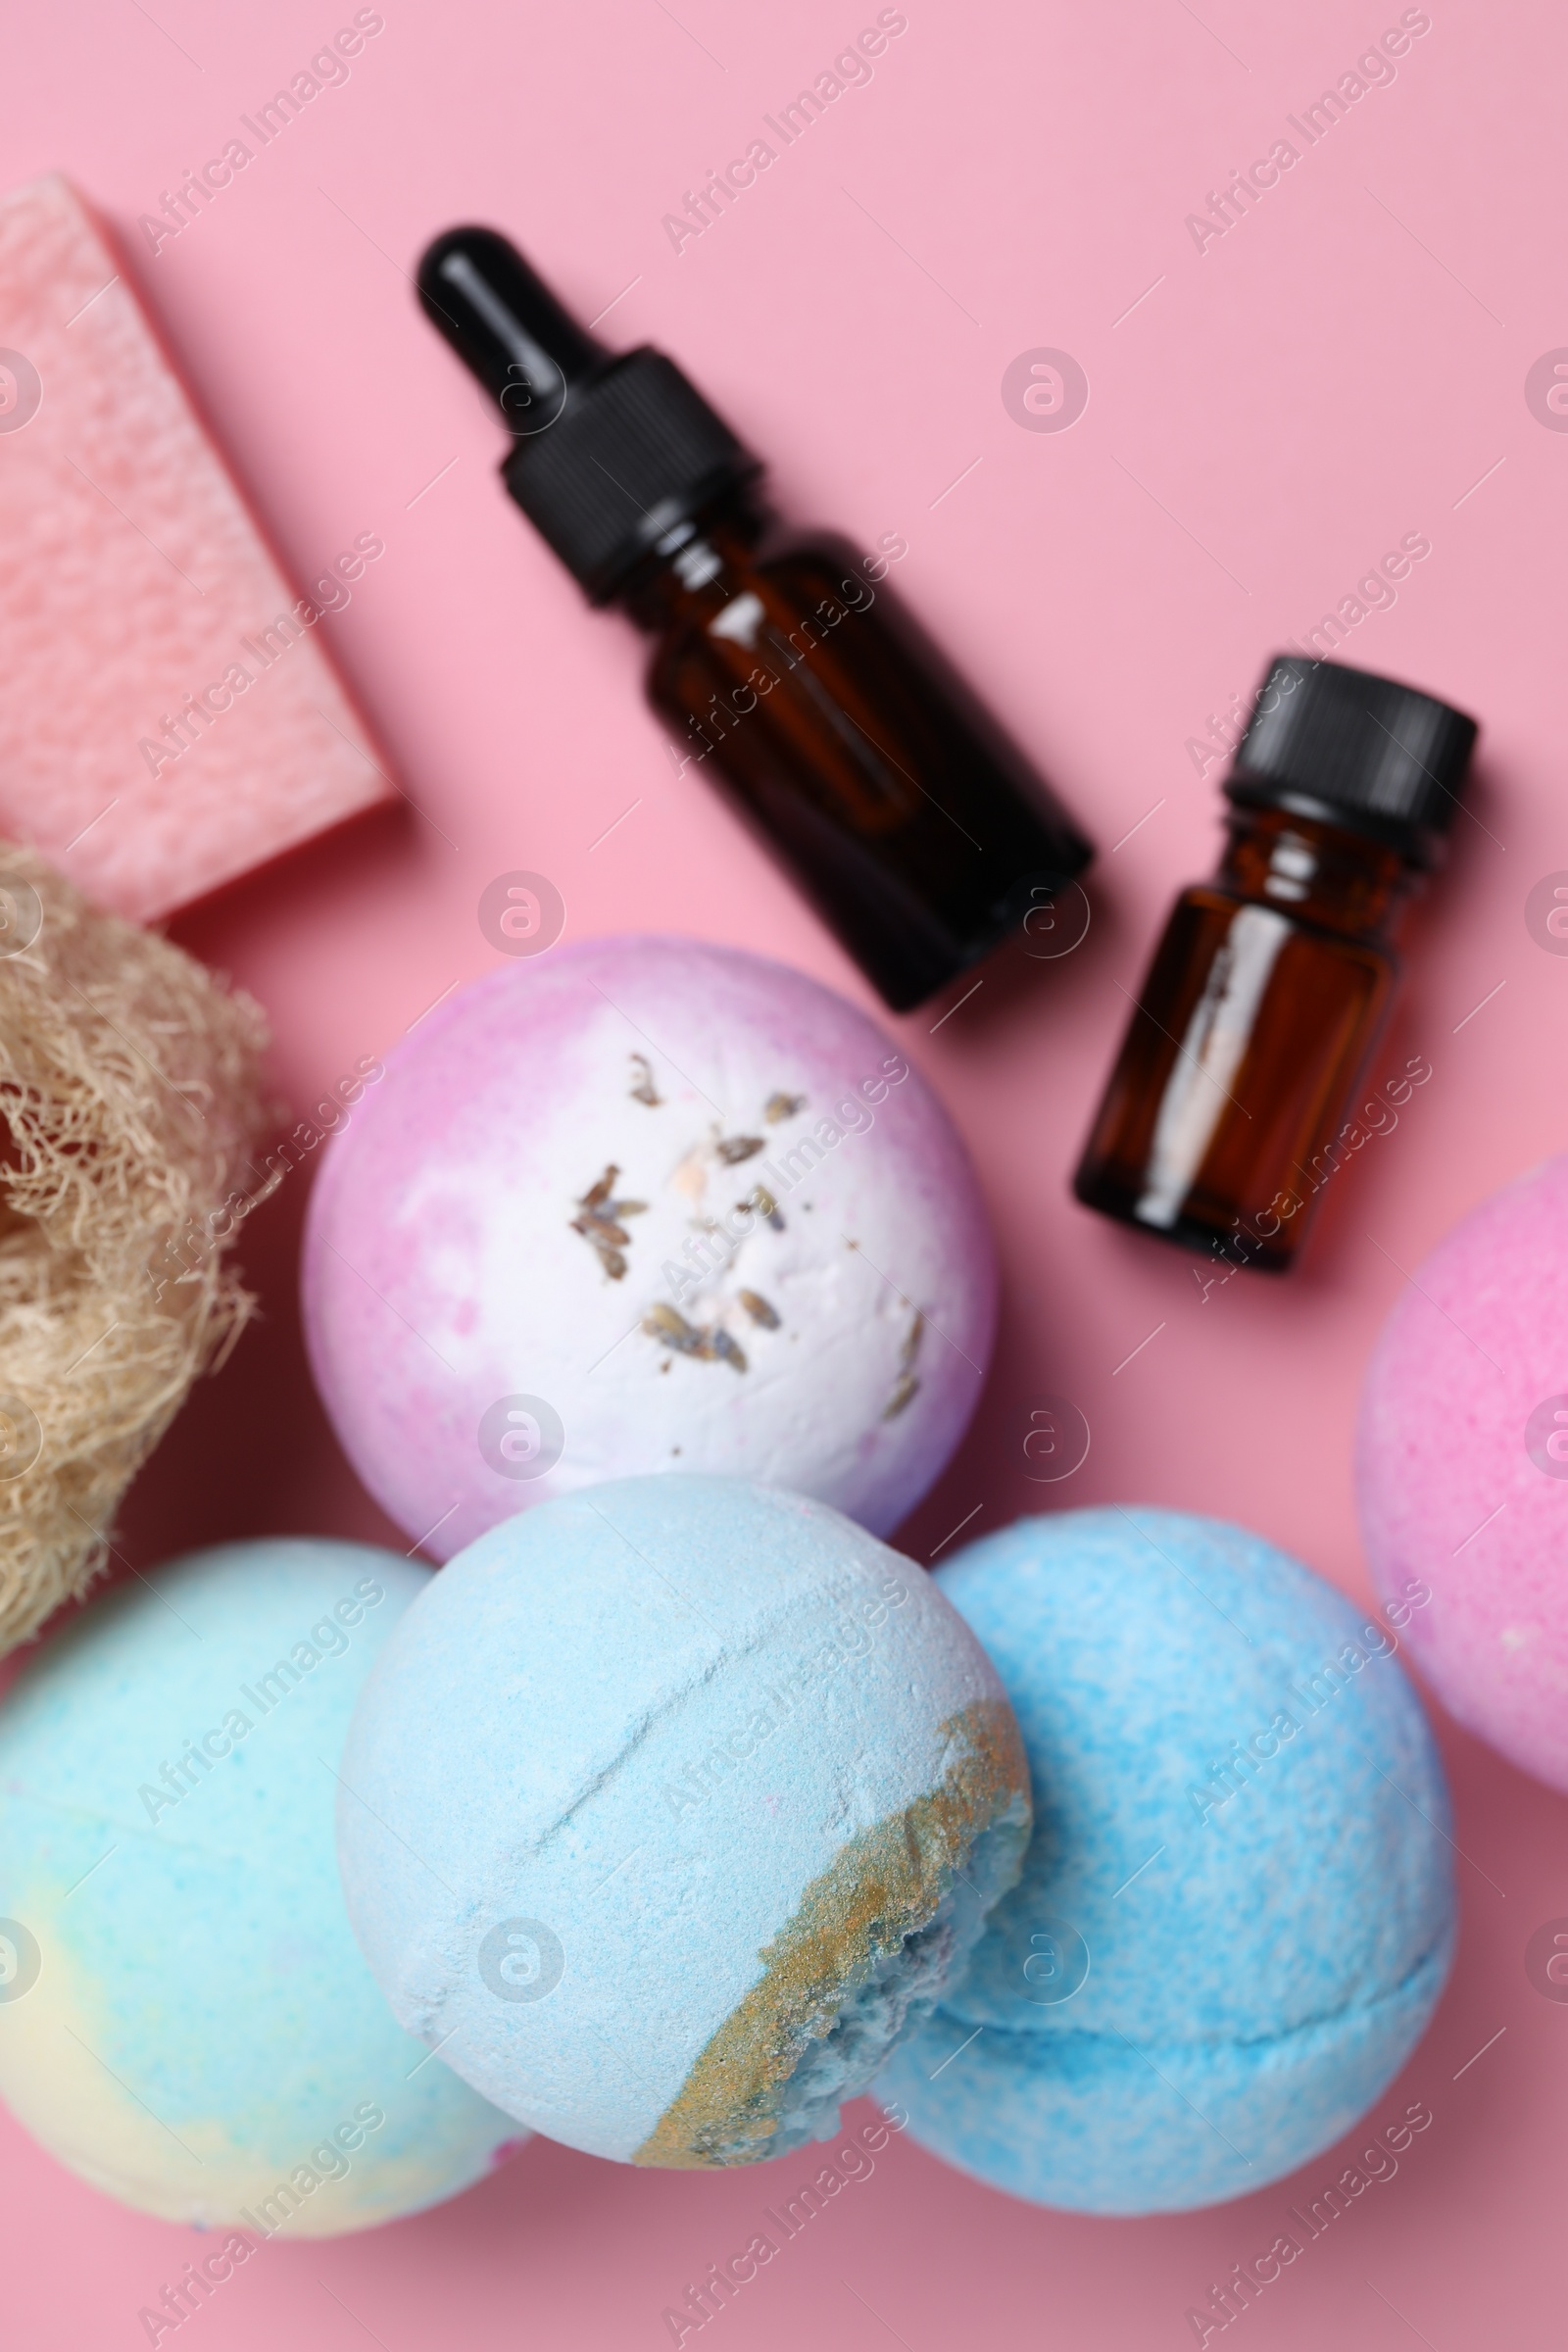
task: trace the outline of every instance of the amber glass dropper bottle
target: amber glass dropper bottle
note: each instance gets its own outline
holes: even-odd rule
[[[514,444],[501,470],[507,488],[596,605],[616,605],[656,639],[647,689],[684,756],[726,790],[893,1009],[913,1007],[981,956],[1088,865],[1093,850],[1039,779],[877,578],[887,567],[827,537],[780,537],[756,497],[761,467],[669,360],[648,347],[611,355],[580,329],[504,237],[467,226],[442,235],[423,256],[417,280],[423,310],[496,400]]]
[[[1119,1220],[1229,1265],[1282,1271],[1293,1263],[1328,1180],[1345,1156],[1335,1147],[1399,975],[1389,927],[1403,899],[1443,855],[1478,728],[1472,718],[1426,695],[1352,668],[1284,656],[1271,664],[1226,782],[1228,845],[1215,880],[1183,891],[1153,956],[1073,1184],[1078,1200]]]

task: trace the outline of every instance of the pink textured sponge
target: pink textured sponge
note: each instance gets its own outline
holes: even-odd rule
[[[1568,1156],[1533,1170],[1480,1206],[1441,1243],[1400,1298],[1374,1352],[1360,1414],[1357,1476],[1363,1529],[1375,1582],[1408,1613],[1407,1636],[1418,1663],[1451,1712],[1517,1765],[1568,1790]]]
[[[0,201],[0,833],[30,842],[103,907],[142,922],[160,917],[388,794],[389,788],[321,649],[317,623],[349,594],[335,580],[315,598],[297,598],[265,547],[239,494],[202,429],[114,255],[69,183],[51,175]],[[363,568],[365,546],[347,560]]]

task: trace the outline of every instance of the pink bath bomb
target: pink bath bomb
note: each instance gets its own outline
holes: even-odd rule
[[[1558,1157],[1525,1175],[1477,1208],[1441,1243],[1402,1293],[1373,1354],[1361,1408],[1357,1452],[1358,1499],[1373,1576],[1421,1669],[1451,1713],[1516,1764],[1557,1788],[1568,1789],[1568,1157]]]
[[[454,998],[402,1044],[326,1152],[311,1204],[302,1273],[307,1339],[319,1393],[363,1481],[411,1537],[444,1559],[517,1510],[602,1481],[668,1469],[737,1475],[817,1496],[880,1535],[893,1529],[943,1471],[976,1405],[995,1331],[996,1261],[972,1167],[947,1114],[889,1036],[862,1012],[799,972],[744,953],[671,937],[613,937],[509,963]]]

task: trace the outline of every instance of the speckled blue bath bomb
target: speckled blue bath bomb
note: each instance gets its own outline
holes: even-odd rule
[[[882,2075],[880,2092],[908,2106],[911,2134],[956,2165],[1025,2199],[1123,2216],[1199,2207],[1262,2188],[1335,2141],[1388,2084],[1425,2028],[1448,1972],[1455,1936],[1447,1795],[1434,1740],[1387,1628],[1262,1539],[1224,1523],[1164,1511],[1108,1508],[1030,1519],[966,1548],[937,1581],[985,1644],[1017,1711],[1032,1770],[1037,1824],[1021,1883],[999,1905],[962,1983]]]
[[[333,1847],[335,1775],[354,1699],[373,1658],[429,1576],[391,1554],[343,1542],[270,1540],[195,1553],[98,1599],[45,1648],[0,1705],[0,2095],[45,2148],[97,2188],[166,2220],[300,2236],[330,2236],[410,2213],[447,2197],[488,2171],[516,2129],[398,2029],[355,1944],[345,1913]]]
[[[612,2159],[680,2168],[744,2164],[832,2133],[842,2100],[864,2088],[887,2052],[936,1996],[1019,1867],[1028,1830],[1027,1766],[1013,1714],[979,1642],[923,1573],[825,1504],[748,1482],[675,1472],[612,1482],[502,1522],[457,1556],[402,1622],[364,1690],[345,1753],[338,1821],[344,1884],[355,1931],[398,2017],[499,2106],[557,2139]]]

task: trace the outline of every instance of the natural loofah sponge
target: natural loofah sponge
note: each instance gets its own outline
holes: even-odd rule
[[[257,1059],[266,1037],[261,1010],[165,940],[94,909],[30,850],[0,843],[0,1653],[28,1637],[60,1602],[81,1592],[105,1562],[109,1520],[131,1478],[172,1419],[197,1374],[217,1363],[242,1328],[252,1302],[222,1261],[223,1241],[235,1222],[230,1189],[265,1124]]]

